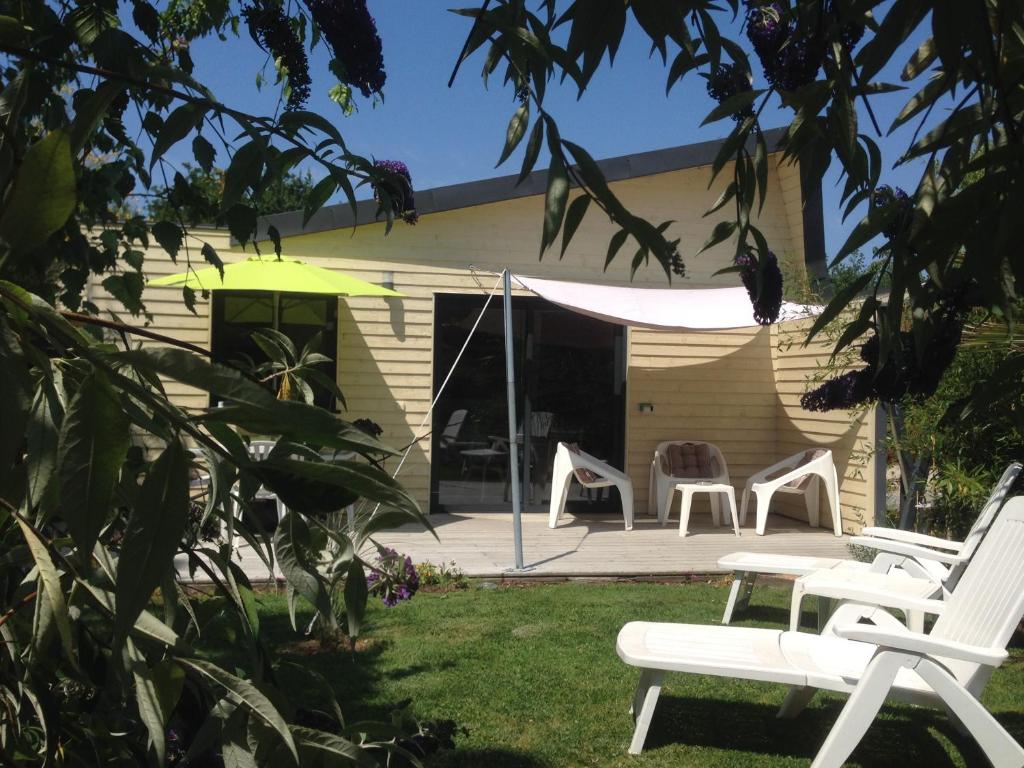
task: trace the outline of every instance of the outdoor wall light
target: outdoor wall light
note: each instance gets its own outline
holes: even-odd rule
[[[638,411],[642,413],[654,413],[654,403],[649,403],[643,402],[638,404]]]
[[[394,290],[394,271],[383,271],[382,274],[382,278],[380,283],[381,287],[383,287],[390,290]]]

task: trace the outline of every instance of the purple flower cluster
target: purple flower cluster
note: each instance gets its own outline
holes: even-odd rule
[[[303,0],[332,51],[337,62],[344,70],[343,80],[361,91],[364,97],[381,92],[386,79],[382,51],[382,44],[373,18],[368,11],[365,0]]]
[[[414,225],[418,222],[418,214],[416,210],[411,175],[405,163],[394,160],[377,160],[373,165],[390,176],[381,183],[392,201],[394,213],[402,218],[407,224]],[[381,196],[376,184],[374,186],[374,199],[381,203]]]
[[[738,255],[734,261],[737,266],[741,267],[740,276],[753,306],[755,320],[762,325],[769,325],[777,320],[780,312],[783,298],[783,278],[776,255],[769,250],[761,275],[760,290],[758,284],[758,273],[759,267],[757,259],[752,253],[748,252]]]
[[[963,310],[957,298],[951,296],[933,313],[931,335],[919,355],[913,331],[903,331],[897,334],[893,348],[885,362],[879,360],[880,342],[877,336],[872,336],[861,346],[860,355],[866,366],[860,370],[849,372],[829,381],[802,396],[801,404],[804,409],[812,411],[827,411],[837,409],[848,409],[867,401],[897,402],[909,395],[918,398],[926,398],[934,394],[945,371],[953,361],[962,336]]]
[[[289,89],[289,95],[286,110],[302,109],[309,97],[311,80],[308,70],[308,61],[305,50],[282,7],[278,4],[270,2],[243,8],[242,15],[248,25],[252,37],[262,49],[268,52],[276,59],[287,74]]]
[[[893,220],[882,232],[888,239],[893,239],[908,221],[913,209],[913,202],[905,191],[898,187],[890,187],[886,184],[877,187],[872,197],[872,205],[878,209],[897,207],[897,212]]]
[[[721,105],[736,94],[753,90],[748,73],[734,64],[724,63],[715,68],[708,78],[707,85],[707,93]],[[752,105],[748,104],[733,114],[732,118],[738,122],[754,114]]]
[[[820,4],[821,16],[813,30],[802,31],[790,12],[777,2],[752,7],[747,16],[746,32],[763,66],[766,78],[771,85],[783,91],[796,90],[814,81],[827,51],[826,20],[834,20],[832,3],[827,1]],[[839,39],[847,51],[852,51],[863,35],[865,26],[858,24],[844,24],[839,30]]]
[[[376,567],[367,577],[368,587],[380,593],[384,606],[393,607],[402,601],[411,599],[419,589],[419,576],[409,556],[401,556],[396,550],[381,547]]]

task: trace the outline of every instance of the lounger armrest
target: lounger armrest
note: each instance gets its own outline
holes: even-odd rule
[[[957,552],[961,550],[964,542],[953,541],[915,532],[898,529],[875,527],[867,527],[861,530],[860,536],[884,539],[922,546],[938,548]]]
[[[833,631],[838,636],[846,639],[874,644],[881,647],[924,655],[950,658],[997,667],[1009,656],[1006,650],[982,647],[932,637],[928,635],[907,631],[900,631],[861,624],[835,626]]]
[[[890,553],[923,560],[930,560],[952,565],[960,562],[961,558],[958,553],[948,553],[912,544],[866,536],[857,536],[850,539],[851,544]]]
[[[850,601],[905,611],[917,611],[934,615],[942,614],[946,604],[940,599],[925,598],[873,585],[858,584],[854,582],[835,581],[824,578],[818,580],[811,574],[800,579],[804,594],[818,596],[838,600]]]

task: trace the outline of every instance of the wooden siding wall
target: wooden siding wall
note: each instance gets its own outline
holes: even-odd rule
[[[768,329],[747,328],[730,330],[681,333],[631,329],[630,336],[628,382],[629,401],[627,470],[633,480],[638,512],[647,510],[650,466],[656,445],[667,440],[700,440],[717,444],[726,459],[733,485],[741,490],[748,476],[767,464],[775,454],[776,400]],[[706,494],[697,494],[692,511],[696,514],[708,510]],[[639,412],[638,403],[652,403],[654,412]]]
[[[149,330],[209,349],[210,339],[209,301],[198,300],[194,315],[183,304],[181,288],[147,287],[144,292],[145,309],[154,317],[146,326]],[[218,230],[196,230],[180,253],[176,264],[157,246],[151,247],[146,254],[145,271],[148,278],[152,279],[185,271],[189,259],[196,269],[209,266],[200,254],[203,243],[209,243],[227,261],[238,260],[242,255],[230,253],[230,244],[227,232]],[[175,382],[164,379],[165,387],[173,402],[181,407],[196,409],[208,407],[208,397],[205,393]],[[142,318],[131,321],[121,304],[104,290],[94,277],[87,288],[89,298],[102,310],[112,310],[128,321],[142,323]],[[133,337],[143,347],[158,346],[162,343],[140,337]]]
[[[553,251],[538,261],[542,198],[530,197],[427,215],[414,228],[399,223],[386,238],[381,224],[286,238],[285,253],[377,283],[390,276],[403,299],[347,298],[339,304],[338,379],[348,402],[348,418],[371,417],[384,428],[384,439],[397,447],[412,442],[427,414],[433,391],[432,371],[434,298],[441,293],[488,293],[495,285],[497,272],[506,267],[533,276],[664,287],[666,275],[655,265],[640,269],[631,282],[629,272],[630,249],[628,244],[606,272],[602,269],[613,226],[593,209],[561,261]],[[791,452],[789,446],[813,442],[819,425],[789,412],[784,394],[776,396],[772,378],[785,371],[785,384],[795,391],[798,368],[805,358],[778,360],[773,330],[742,329],[733,331],[685,334],[632,330],[628,336],[627,463],[636,491],[638,513],[646,508],[650,456],[658,441],[682,437],[717,442],[729,461],[734,483],[740,486],[753,471]],[[689,276],[672,283],[682,287],[728,286],[738,283],[736,275],[711,276],[732,258],[728,243],[694,256],[715,221],[702,215],[725,186],[724,175],[708,190],[709,168],[702,167],[613,183],[624,205],[654,221],[675,220],[667,234],[680,238]],[[798,258],[802,251],[798,188],[792,187],[795,169],[780,165],[770,176],[771,190],[758,224],[782,258]],[[209,344],[209,304],[200,300],[196,316],[183,307],[179,289],[147,288],[144,298],[154,317],[153,330],[202,345]],[[416,443],[399,479],[426,507],[429,491],[429,438]],[[204,408],[206,395],[170,382],[169,393],[182,406]],[[153,249],[145,267],[150,278],[182,270],[182,258],[176,266]],[[230,262],[249,255],[231,251],[224,232],[198,232]],[[90,287],[93,300],[102,307],[118,308],[96,283]],[[655,403],[654,414],[638,413],[639,402]],[[859,499],[851,495],[850,523]],[[785,439],[775,437],[784,421]],[[432,427],[428,418],[422,432]]]

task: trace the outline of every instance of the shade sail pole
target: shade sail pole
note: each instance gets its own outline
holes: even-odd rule
[[[514,338],[512,330],[511,291],[511,272],[506,268],[503,272],[504,302],[504,325],[507,395],[507,404],[509,428],[509,437],[510,487],[512,500],[515,559],[515,569],[524,570],[521,522],[521,497],[519,481],[517,430],[517,422],[515,394]]]

